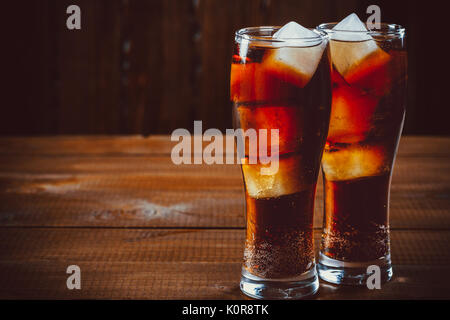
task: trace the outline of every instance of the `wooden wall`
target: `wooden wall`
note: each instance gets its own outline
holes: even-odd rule
[[[281,25],[293,19],[307,26],[314,26],[322,22],[339,20],[354,11],[366,18],[365,10],[369,2],[354,1],[308,0],[78,0],[38,0],[32,1],[12,1],[2,7],[6,15],[2,50],[4,75],[2,115],[0,119],[0,134],[139,134],[169,133],[177,127],[191,128],[194,120],[203,120],[204,127],[226,128],[231,126],[230,104],[228,98],[230,60],[235,30],[245,26],[264,25]],[[428,129],[420,126],[417,90],[415,65],[418,53],[414,49],[410,53],[410,102],[406,127],[406,132],[419,133]],[[412,5],[395,5],[388,2],[381,5],[383,20],[405,24],[414,33],[416,15],[419,10]],[[82,14],[82,29],[77,32],[66,29],[66,7],[71,4],[79,4]],[[447,128],[446,123],[436,125],[435,119],[429,119],[437,133]],[[417,46],[418,41],[412,37],[410,46]]]

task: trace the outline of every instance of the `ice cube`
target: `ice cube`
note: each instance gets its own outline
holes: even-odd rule
[[[336,143],[354,143],[364,140],[371,127],[374,113],[378,103],[378,99],[372,95],[366,94],[362,94],[360,90],[349,86],[335,70],[333,70],[332,76],[336,85],[333,91],[333,95],[329,130],[327,140]]]
[[[373,38],[366,32],[368,31],[365,25],[354,12],[345,18],[334,27],[333,30],[338,31],[351,31],[353,32],[333,33],[331,34],[331,38],[336,40],[349,41],[360,41],[369,40]],[[359,31],[362,33],[355,32],[353,31]]]
[[[323,156],[322,166],[327,180],[332,181],[336,181],[349,180],[364,177],[379,175],[389,171],[389,167],[384,147],[378,146],[363,146],[355,144],[338,150],[329,150],[326,147]]]
[[[271,54],[267,55],[263,62],[265,69],[283,79],[284,81],[292,83],[300,87],[304,87],[314,75],[321,58],[327,42],[321,38],[318,34],[292,21],[288,23],[277,31],[272,38],[286,41],[277,45],[278,49],[274,50]]]
[[[275,101],[280,103],[280,100],[289,101],[298,97],[298,87],[294,82],[298,80],[298,76],[290,80],[286,78],[293,72],[285,74],[281,69],[271,68],[267,69],[264,64],[256,63],[237,64],[233,63],[231,69],[230,93],[232,101],[237,102]]]
[[[350,84],[356,83],[363,78],[372,79],[371,73],[384,68],[390,58],[389,54],[384,51],[379,47],[374,39],[367,33],[367,29],[356,14],[352,13],[333,28],[331,34],[331,41],[330,46],[332,61],[337,70],[345,79]],[[362,61],[370,57],[370,61]]]
[[[293,21],[292,21],[282,26],[278,31],[273,34],[273,38],[278,39],[292,39],[309,38],[313,38],[318,37],[316,33],[308,29]],[[320,38],[319,41],[317,42],[320,42]]]
[[[288,158],[280,158],[279,161],[277,170],[270,174],[261,175],[261,168],[263,167],[269,170],[270,164],[265,165],[261,164],[247,164],[242,160],[242,167],[246,188],[249,195],[253,198],[267,198],[278,197],[284,195],[292,194],[303,190],[308,186],[304,186],[301,182],[304,182],[300,156],[293,156]]]
[[[302,109],[294,107],[274,106],[268,105],[257,107],[248,107],[240,105],[237,109],[238,116],[241,128],[245,131],[249,129],[255,129],[258,133],[260,129],[267,129],[268,136],[270,137],[270,131],[273,129],[279,129],[279,136],[278,147],[279,153],[283,154],[297,151],[299,147],[299,141],[302,134],[302,122],[303,116]],[[261,141],[258,141],[258,148],[265,148],[265,144]],[[266,150],[270,151],[270,147]],[[274,144],[271,140],[271,145]],[[246,143],[246,150],[248,147]]]

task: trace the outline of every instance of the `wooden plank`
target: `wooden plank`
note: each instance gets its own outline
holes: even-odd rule
[[[162,91],[165,84],[162,80],[164,72],[162,65],[164,55],[161,44],[163,43],[162,28],[164,15],[163,8],[163,1],[130,1],[122,2],[122,13],[123,21],[121,29],[121,81],[120,104],[120,133],[146,133],[157,125],[159,109],[162,101]]]
[[[93,3],[90,0],[86,5],[95,7],[95,15],[93,24],[95,24],[95,37],[96,54],[95,58],[96,74],[96,98],[91,110],[92,114],[93,122],[90,132],[97,134],[116,134],[120,132],[120,125],[123,119],[120,113],[120,96],[122,84],[122,79],[121,50],[123,46],[121,36],[123,20],[121,1],[115,0],[104,0]]]
[[[415,156],[424,157],[428,156],[433,157],[450,157],[450,137],[442,136],[410,136],[402,136],[399,144],[398,155],[399,157],[406,156]]]
[[[60,299],[79,298],[122,299],[243,299],[238,287],[245,230],[150,230],[92,229],[2,228],[0,235],[0,298],[56,298]],[[393,231],[392,236],[392,254],[395,276],[392,282],[384,285],[381,290],[369,290],[365,288],[338,288],[322,282],[318,299],[387,299],[450,298],[450,283],[446,275],[450,270],[449,232],[435,231]],[[69,291],[65,286],[67,265],[79,264],[82,274],[82,289]],[[317,230],[315,237],[317,250],[321,234]]]
[[[7,1],[2,8],[5,13],[2,22],[9,32],[3,32],[2,40],[6,45],[0,54],[2,61],[7,61],[2,67],[3,86],[2,91],[2,115],[0,119],[0,134],[47,134],[57,132],[58,79],[58,68],[55,62],[57,54],[57,38],[55,30],[59,27],[56,17],[64,18],[66,10],[58,12],[50,0],[27,2]]]
[[[21,155],[43,155],[66,156],[70,155],[79,156],[85,155],[102,156],[121,155],[125,156],[134,155],[170,155],[172,149],[179,141],[172,142],[169,135],[153,135],[146,137],[138,135],[128,135],[116,136],[112,135],[78,136],[62,135],[57,136],[17,137],[0,137],[0,156]],[[450,157],[450,137],[404,136],[401,140],[397,157]],[[208,145],[211,142],[203,142],[204,146]],[[206,126],[202,128],[206,131]]]
[[[58,91],[59,95],[58,116],[58,133],[71,134],[82,132],[87,134],[117,132],[119,116],[120,54],[120,8],[119,1],[94,1],[82,0],[77,3],[82,12],[82,24],[80,30],[68,30],[66,26],[66,8],[73,3],[67,0],[53,2],[52,6],[58,14],[53,18],[57,20],[57,29],[51,31],[56,34],[58,43],[56,61],[58,68]]]
[[[0,137],[0,156],[19,155],[31,155],[64,156],[74,155],[83,156],[91,155],[96,156],[102,156],[121,155],[125,156],[132,155],[168,155],[175,144],[170,141],[170,136],[162,135],[155,135],[146,138],[138,135],[114,136],[95,135],[89,136],[77,136],[63,135],[61,136],[31,137]]]
[[[449,271],[449,266],[429,265],[424,266],[394,265],[394,276],[392,280],[382,286],[381,290],[368,290],[366,287],[356,288],[349,286],[337,286],[321,282],[318,297],[316,298],[326,300],[359,300],[405,300],[448,299],[450,291],[447,280],[442,281],[443,274]]]
[[[171,141],[170,135],[154,135],[146,137],[139,135],[100,135],[82,136],[60,135],[62,136],[28,137],[0,137],[0,156],[21,155],[65,156],[124,156],[126,157],[132,155],[136,156],[143,155],[147,156],[156,155],[170,155],[173,147],[180,141]],[[203,141],[203,148],[211,143],[210,141]]]
[[[18,226],[87,226],[216,227],[244,227],[244,200],[241,174],[238,165],[173,165],[168,157],[122,156],[97,157],[93,156],[70,156],[64,157],[42,156],[11,156],[0,158],[0,224]],[[450,176],[445,173],[450,171],[450,163],[438,158],[398,157],[395,169],[391,191],[391,227],[396,228],[450,228]],[[322,184],[319,180],[316,202],[315,226],[319,228],[322,224]]]
[[[267,1],[259,0],[250,0],[244,1],[234,0],[226,1],[199,1],[196,10],[196,16],[199,26],[198,39],[196,44],[199,55],[197,63],[197,91],[198,97],[195,101],[196,105],[194,112],[195,119],[203,120],[204,128],[218,128],[223,130],[232,126],[231,106],[229,96],[230,71],[235,32],[241,28],[266,24],[267,8]]]
[[[293,19],[311,28],[321,22],[341,19],[354,11],[364,20],[368,3],[354,0],[341,1],[323,0],[299,1],[295,0],[161,1],[80,0],[76,3],[82,8],[82,31],[70,31],[65,28],[66,7],[73,2],[66,0],[61,1],[43,0],[28,5],[11,1],[5,4],[5,24],[15,31],[4,36],[9,49],[4,52],[7,83],[5,89],[4,104],[9,109],[0,119],[0,132],[8,134],[100,133],[137,132],[151,133],[162,132],[167,133],[172,128],[196,119],[205,119],[211,127],[223,127],[230,124],[228,90],[228,82],[233,34],[238,28],[251,25],[281,24]],[[406,25],[408,34],[409,78],[408,110],[405,126],[406,133],[430,132],[448,134],[446,118],[434,116],[445,112],[445,104],[441,104],[444,82],[439,80],[440,69],[437,62],[445,59],[444,52],[435,52],[432,58],[420,40],[428,35],[418,24],[444,23],[445,19],[437,19],[436,12],[428,18],[422,13],[433,9],[412,4],[404,5],[395,2],[383,1],[380,5],[382,9],[382,20]],[[431,105],[434,112],[429,112],[420,105]],[[134,52],[126,52],[130,42]],[[434,67],[419,62],[428,60]]]
[[[61,136],[19,137],[0,137],[0,156],[19,155],[46,155],[63,156],[74,155],[76,156],[87,155],[101,156],[120,155],[126,156],[133,155],[170,155],[172,149],[179,141],[172,142],[169,135],[153,135],[146,137],[137,135],[111,136],[98,135],[92,136],[77,136],[63,135]],[[415,156],[422,157],[450,157],[450,137],[403,136],[399,145],[398,157],[402,157],[406,156],[411,157]],[[208,145],[211,142],[204,142],[204,146]]]
[[[138,226],[142,223],[148,226],[196,226],[223,226],[243,224],[243,192],[239,166],[216,166],[186,165],[178,167],[169,163],[168,158],[133,158],[124,162],[122,158],[101,158],[109,161],[100,163],[92,158],[59,158],[60,160],[47,165],[48,160],[39,157],[32,160],[33,165],[27,168],[6,169],[0,183],[1,195],[0,208],[2,224],[28,224],[31,218],[32,224],[45,225],[107,225]],[[26,166],[30,161],[24,158],[19,162]]]
[[[153,121],[149,122],[149,127],[145,129],[145,133],[169,133],[178,128],[186,128],[192,131],[195,111],[198,106],[195,104],[198,93],[196,71],[197,65],[196,40],[196,36],[198,24],[195,18],[195,5],[194,1],[165,0],[162,7],[163,21],[161,29],[156,31],[161,33],[162,38],[160,42],[163,60],[156,62],[162,68],[162,73],[160,77],[153,80],[163,84],[161,91],[162,99],[159,105],[152,105],[150,111],[146,116]],[[153,38],[148,40],[154,46]]]

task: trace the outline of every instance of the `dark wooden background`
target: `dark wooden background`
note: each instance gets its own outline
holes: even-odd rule
[[[306,26],[315,26],[322,22],[339,20],[354,11],[365,20],[367,5],[376,3],[381,7],[382,21],[398,23],[407,26],[409,58],[409,100],[405,133],[428,134],[450,134],[445,113],[447,109],[446,74],[443,69],[447,64],[444,33],[438,31],[446,22],[444,9],[430,2],[422,3],[394,1],[267,0],[32,0],[2,1],[2,91],[0,125],[0,135],[55,134],[141,134],[168,133],[179,127],[191,129],[194,120],[203,120],[204,127],[215,127],[223,130],[231,126],[230,104],[228,99],[230,58],[234,39],[234,31],[242,27],[257,25],[281,25],[293,19]],[[72,31],[66,29],[66,7],[71,4],[80,5],[82,15],[82,30]]]

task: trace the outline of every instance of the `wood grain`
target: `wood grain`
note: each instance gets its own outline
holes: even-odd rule
[[[238,165],[174,165],[168,155],[170,142],[168,136],[145,137],[88,137],[8,138],[0,139],[0,150],[4,151],[0,157],[0,225],[13,226],[88,226],[179,227],[244,227],[244,198],[241,174]],[[450,201],[448,195],[450,191],[450,163],[447,154],[449,149],[444,147],[450,139],[438,138],[404,137],[402,141],[395,168],[391,191],[391,204],[390,219],[392,228],[450,228]],[[322,184],[319,179],[314,222],[317,229],[322,225],[323,197]],[[420,146],[424,151],[419,155]]]
[[[243,190],[240,170],[237,165],[175,165],[169,160],[170,142],[167,136],[143,137],[89,137],[67,137],[0,138],[0,298],[63,299],[244,299],[238,288],[245,228]],[[317,299],[449,299],[450,283],[445,276],[450,270],[450,187],[448,138],[431,137],[406,137],[402,139],[395,167],[391,191],[392,258],[394,265],[394,279],[379,290],[370,291],[364,288],[338,287],[322,282]],[[73,263],[82,268],[82,291],[67,291],[65,269]],[[322,186],[319,182],[316,202],[315,225],[316,251],[320,240],[322,213]]]
[[[2,228],[0,235],[0,298],[31,298],[47,299],[51,298],[156,299],[244,299],[238,288],[244,237],[244,230],[143,230],[34,228],[30,229],[14,228]],[[450,282],[443,276],[450,271],[449,233],[438,231],[393,231],[392,236],[392,247],[395,277],[392,282],[385,284],[381,290],[369,290],[365,288],[339,288],[322,282],[317,299],[334,299],[421,298],[448,298],[450,294]],[[78,264],[82,271],[82,290],[69,291],[65,286],[67,265]],[[317,250],[321,231],[316,231],[315,236]]]
[[[0,136],[0,156],[7,156],[16,154],[25,156],[29,155],[66,156],[70,155],[81,156],[90,155],[101,156],[122,155],[120,156],[135,155],[170,155],[172,149],[179,141],[171,141],[170,135],[153,135],[146,137],[139,135],[127,135],[123,136],[115,135],[87,135],[83,136],[73,135],[62,135],[60,136],[11,137]],[[411,156],[428,157],[450,157],[450,137],[428,136],[403,136],[400,141],[398,153],[397,157]],[[211,142],[204,142],[204,146],[208,145]]]
[[[193,120],[203,120],[208,127],[223,129],[232,126],[229,98],[229,73],[235,31],[242,27],[268,25],[281,25],[293,20],[312,28],[323,22],[338,21],[355,11],[363,21],[366,16],[367,1],[299,0],[128,0],[81,0],[77,2],[82,12],[82,30],[70,30],[66,29],[66,8],[74,1],[64,0],[41,0],[33,3],[9,1],[4,4],[4,11],[8,13],[4,19],[5,29],[12,30],[3,34],[8,47],[3,51],[5,87],[3,91],[3,112],[0,118],[0,134],[144,134],[169,133],[177,127],[191,127]],[[441,81],[439,61],[446,60],[445,51],[430,51],[423,44],[422,38],[433,37],[438,43],[439,37],[418,26],[431,24],[445,29],[445,15],[438,19],[437,14],[445,14],[427,7],[395,1],[377,1],[382,10],[382,20],[406,25],[409,62],[408,107],[405,129],[407,133],[449,133],[446,118],[435,115],[445,114],[445,81]],[[430,106],[430,113],[423,105]],[[420,63],[426,60],[430,65]]]

